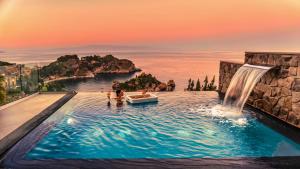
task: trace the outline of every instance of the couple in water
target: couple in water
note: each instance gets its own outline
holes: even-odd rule
[[[119,107],[123,106],[124,91],[120,89],[117,89],[116,92],[116,98],[114,98],[117,102],[116,101],[116,106]],[[108,102],[107,104],[110,108],[111,102],[110,103],[111,98],[111,92],[110,90],[107,94]],[[148,97],[151,95],[147,94],[147,90],[143,90],[142,93],[141,97],[140,95],[139,98],[142,97]]]
[[[116,105],[117,107],[121,107],[123,104],[124,91],[120,89],[117,89],[116,92],[116,98],[113,98],[117,101]],[[110,106],[111,104],[110,99],[111,101],[111,92],[110,90],[107,94],[108,101],[107,105]]]

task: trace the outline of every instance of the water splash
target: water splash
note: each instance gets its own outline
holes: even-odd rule
[[[232,109],[236,109],[234,111],[241,112],[249,96],[256,84],[265,73],[273,67],[260,66],[245,64],[241,67],[240,67],[233,77],[227,90],[224,101],[223,105]]]
[[[216,118],[218,119],[220,123],[229,123],[233,125],[231,126],[235,126],[242,127],[247,126],[248,122],[246,117],[242,114],[238,113],[236,110],[229,107],[226,107],[222,105],[216,105],[212,107],[205,106],[201,106],[197,108],[191,108],[189,109],[191,112],[198,113],[203,116],[212,117],[212,118]]]

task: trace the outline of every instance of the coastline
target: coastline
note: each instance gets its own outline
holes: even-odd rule
[[[44,81],[44,84],[47,84],[60,81],[68,80],[72,80],[87,79],[91,79],[95,77],[96,76],[73,76],[71,77],[62,77],[50,80]]]
[[[128,75],[132,74],[143,71],[139,68],[138,68],[134,71],[119,71],[113,72],[115,71],[105,72],[97,73],[95,76],[95,74],[83,76],[75,76],[65,77],[61,77],[49,80],[44,81],[44,84],[48,84],[53,82],[57,82],[67,80],[75,80],[90,79],[94,78],[99,75],[110,75],[108,74],[115,75],[123,75],[128,74]]]

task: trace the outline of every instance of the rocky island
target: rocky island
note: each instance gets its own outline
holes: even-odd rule
[[[119,59],[111,55],[107,55],[103,57],[95,55],[93,56],[87,56],[80,58],[76,55],[67,55],[59,57],[55,62],[53,62],[48,65],[41,68],[40,73],[41,78],[46,82],[49,81],[54,81],[68,79],[72,78],[74,79],[79,78],[83,78],[94,77],[98,74],[124,74],[137,72],[142,70],[137,68],[132,61],[125,59]]]
[[[15,64],[7,62],[1,61],[0,62],[0,66],[10,66]]]
[[[157,77],[152,76],[152,74],[141,73],[138,77],[137,75],[136,77],[124,82],[125,83],[121,83],[117,81],[115,81],[112,86],[112,87],[115,91],[118,88],[125,91],[129,92],[136,91],[145,90],[154,92],[153,91],[159,92],[157,91],[172,91],[174,90],[176,86],[174,80],[170,80],[166,83],[160,82],[160,81],[155,78]]]

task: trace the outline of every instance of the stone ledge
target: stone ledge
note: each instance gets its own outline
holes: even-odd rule
[[[260,52],[250,51],[246,51],[245,54],[270,54],[285,55],[300,55],[300,52]]]

